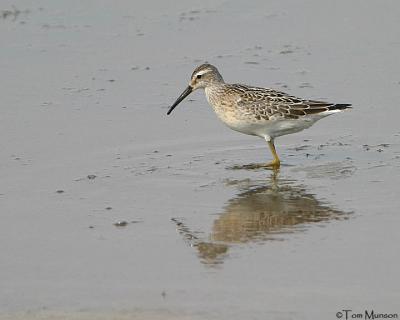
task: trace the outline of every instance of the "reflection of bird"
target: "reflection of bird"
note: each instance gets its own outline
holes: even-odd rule
[[[207,242],[203,241],[197,236],[195,232],[191,231],[183,222],[176,218],[171,219],[176,225],[178,232],[183,235],[184,239],[189,245],[197,248],[199,257],[203,263],[208,264],[218,264],[220,261],[220,257],[228,251],[228,244],[223,244],[212,242]]]
[[[203,64],[196,68],[193,73],[189,85],[170,108],[168,114],[187,96],[196,89],[204,89],[208,101],[218,116],[228,127],[239,132],[264,138],[267,142],[274,157],[273,161],[264,166],[276,168],[280,167],[280,160],[275,149],[274,141],[276,137],[301,131],[309,127],[318,120],[329,115],[349,108],[351,104],[337,104],[298,98],[272,89],[225,83],[217,68],[209,64]]]
[[[230,244],[237,243],[260,242],[278,239],[277,235],[282,235],[302,231],[312,223],[324,222],[336,219],[346,218],[346,213],[332,208],[328,205],[322,203],[300,186],[295,186],[292,181],[284,180],[277,182],[272,178],[272,184],[268,186],[247,181],[232,182],[228,184],[242,185],[245,190],[234,198],[229,200],[222,213],[214,222],[208,241],[203,241],[185,225],[177,220],[175,220],[178,229],[191,244],[197,248],[199,256],[204,263],[211,264],[221,263],[223,258],[227,252]]]
[[[338,218],[344,213],[323,204],[301,186],[293,186],[290,181],[281,181],[280,186],[276,188],[270,186],[260,185],[252,187],[241,193],[236,197],[228,201],[223,213],[214,222],[211,238],[215,241],[234,242],[245,242],[257,240],[277,239],[274,235],[294,232],[303,230],[306,224],[326,221]]]

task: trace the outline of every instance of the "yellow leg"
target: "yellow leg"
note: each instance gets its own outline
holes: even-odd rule
[[[231,169],[255,169],[266,168],[274,170],[274,174],[278,173],[279,172],[280,164],[280,160],[276,151],[273,140],[267,141],[267,142],[270,148],[271,152],[273,156],[273,160],[269,163],[265,164],[251,164],[231,167]]]
[[[272,140],[266,142],[268,143],[268,144],[274,159],[273,160],[272,162],[266,164],[267,167],[272,167],[275,169],[279,168],[280,166],[280,160],[277,153],[275,148],[274,141]]]

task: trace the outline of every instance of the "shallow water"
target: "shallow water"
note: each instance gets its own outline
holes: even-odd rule
[[[161,1],[147,1],[145,5],[122,0],[112,6],[106,1],[64,2],[20,0],[0,3],[0,34],[3,45],[0,54],[1,101],[0,196],[1,215],[0,234],[0,313],[4,319],[168,318],[187,319],[335,319],[336,312],[348,308],[360,313],[373,308],[376,312],[399,313],[399,235],[400,131],[397,120],[400,88],[398,2],[346,1],[324,2],[260,1],[249,7],[237,1],[179,1],[173,7]],[[354,109],[322,120],[308,130],[276,140],[283,164],[278,174],[268,170],[234,170],[243,165],[268,161],[270,156],[264,141],[228,130],[216,119],[201,93],[194,93],[167,118],[168,107],[186,86],[193,67],[206,60],[218,66],[226,81],[274,87],[303,97],[353,103]]]

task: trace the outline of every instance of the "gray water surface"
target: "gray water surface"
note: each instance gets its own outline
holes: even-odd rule
[[[254,1],[249,4],[238,1],[145,1],[15,1],[3,0],[0,4],[0,94],[0,208],[0,319],[336,319],[336,313],[347,308],[363,314],[365,309],[381,313],[400,313],[399,265],[400,149],[399,107],[400,77],[400,5],[398,1]],[[275,141],[283,164],[278,174],[267,170],[234,170],[235,166],[271,160],[265,141],[231,131],[218,121],[201,92],[194,93],[169,116],[165,116],[169,106],[187,85],[192,70],[205,60],[217,66],[226,81],[271,87],[302,97],[354,104],[352,110],[323,119],[308,130]]]

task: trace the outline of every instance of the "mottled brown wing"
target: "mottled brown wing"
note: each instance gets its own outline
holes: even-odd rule
[[[265,88],[250,87],[239,85],[235,85],[235,88],[239,94],[240,98],[237,104],[245,113],[254,115],[257,120],[266,119],[264,120],[275,119],[297,119],[303,116],[320,113],[331,109],[329,107],[334,105],[334,104],[321,101],[307,100],[301,99],[276,90]]]

